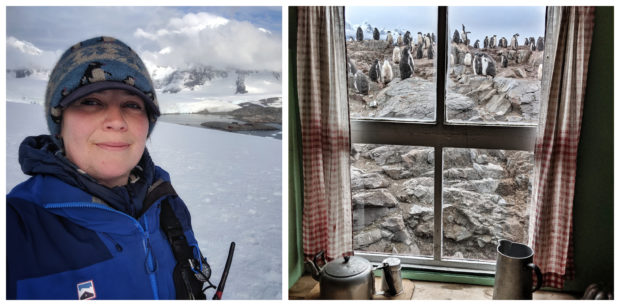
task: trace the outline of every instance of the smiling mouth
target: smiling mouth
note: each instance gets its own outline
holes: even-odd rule
[[[106,142],[102,143],[97,143],[96,146],[104,150],[111,151],[122,151],[128,149],[130,145],[128,143],[110,142]]]

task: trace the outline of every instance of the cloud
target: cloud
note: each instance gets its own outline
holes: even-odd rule
[[[241,21],[231,20],[208,13],[188,13],[182,17],[170,19],[166,27],[148,31],[141,28],[135,31],[134,37],[145,39],[157,44],[160,51],[147,51],[142,53],[143,57],[149,62],[165,66],[185,66],[193,64],[200,64],[213,66],[217,68],[229,68],[247,70],[281,70],[282,52],[281,38],[262,28],[258,27],[247,21]]]
[[[52,67],[60,55],[60,51],[44,51],[28,41],[20,40],[12,36],[6,38],[7,52],[7,69],[22,69],[26,68],[43,69],[48,69]]]
[[[83,7],[57,6],[59,7],[7,7],[7,37],[11,36],[20,41],[27,41],[43,52],[38,58],[33,55],[27,57],[20,49],[7,43],[7,67],[11,62],[22,63],[29,61],[43,64],[49,61],[47,69],[51,69],[62,52],[79,41],[102,35],[116,37],[135,49],[144,60],[156,65],[181,67],[196,64],[210,65],[217,68],[225,68],[280,71],[282,65],[281,8],[258,7]],[[56,54],[53,60],[39,61],[51,54]],[[21,57],[14,60],[12,56]]]

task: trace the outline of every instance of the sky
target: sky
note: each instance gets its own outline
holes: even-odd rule
[[[211,282],[217,285],[222,275],[230,242],[235,241],[236,247],[230,271],[223,294],[223,300],[238,299],[282,299],[282,141],[267,137],[253,136],[175,124],[159,121],[146,144],[154,163],[169,172],[175,190],[187,205],[191,215],[195,236],[212,269]],[[48,134],[42,105],[19,103],[6,103],[6,192],[29,177],[21,172],[18,160],[18,147],[26,136]],[[206,291],[209,299],[214,295],[214,289]]]
[[[519,44],[523,44],[524,38],[532,36],[536,39],[540,36],[544,36],[545,12],[545,7],[529,7],[525,6],[513,7],[506,6],[498,7],[470,6],[466,7],[448,7],[449,34],[451,39],[455,29],[462,31],[462,24],[466,26],[466,31],[472,31],[468,36],[472,46],[476,39],[480,39],[482,45],[485,36],[497,35],[498,39],[503,36],[507,38],[509,43],[513,34],[519,33]],[[345,21],[352,25],[361,24],[366,21],[374,27],[390,30],[395,28],[409,30],[415,37],[416,32],[429,33],[437,33],[436,27],[437,19],[437,7],[424,6],[416,7],[408,7],[386,6],[381,7],[361,6],[345,6]]]
[[[43,69],[51,69],[62,53],[75,43],[90,38],[103,35],[116,37],[126,43],[139,53],[143,60],[156,65],[182,67],[193,64],[209,65],[218,68],[230,68],[244,70],[262,70],[281,71],[282,61],[282,7],[75,7],[66,6],[48,7],[21,7],[11,6],[6,9],[7,69],[23,68],[28,65]]]

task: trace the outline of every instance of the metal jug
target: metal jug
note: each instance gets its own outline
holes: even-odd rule
[[[542,284],[542,274],[539,268],[533,262],[534,251],[526,245],[505,240],[500,240],[497,249],[497,261],[493,295],[493,299],[506,299],[519,300],[532,299],[532,293],[540,288]],[[532,288],[533,279],[532,278],[532,270],[536,273],[537,279],[536,287]]]
[[[403,292],[403,285],[402,280],[400,259],[394,257],[390,257],[383,260],[382,263],[383,275],[381,283],[381,289],[383,292],[382,294],[386,296],[394,296],[398,295]]]

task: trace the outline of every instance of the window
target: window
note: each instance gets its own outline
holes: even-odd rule
[[[433,269],[471,271],[492,273],[496,259],[495,250],[499,238],[528,243],[529,206],[532,190],[533,151],[540,99],[540,71],[544,52],[536,44],[545,34],[545,7],[453,7],[345,7],[350,117],[352,141],[351,160],[351,180],[353,211],[354,251],[376,262],[390,256],[399,256],[403,264]],[[528,25],[508,16],[528,14]]]

